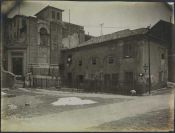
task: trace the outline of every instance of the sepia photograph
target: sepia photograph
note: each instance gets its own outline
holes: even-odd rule
[[[175,45],[174,2],[158,1],[160,2],[132,1],[76,1],[42,0],[1,0],[1,37],[0,54],[1,80],[0,84],[1,88],[1,132],[174,132],[174,105],[175,83]]]

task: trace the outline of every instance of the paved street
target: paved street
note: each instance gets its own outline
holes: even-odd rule
[[[17,105],[18,109],[9,112],[10,117],[3,117],[2,124],[2,130],[5,131],[104,131],[151,131],[155,130],[156,131],[160,130],[163,131],[172,130],[172,122],[174,106],[174,90],[171,89],[167,90],[163,89],[163,93],[159,93],[159,92],[149,96],[127,96],[107,94],[83,93],[70,92],[52,91],[37,89],[35,90],[25,89],[21,88],[13,91],[14,94],[16,91],[16,97],[3,97],[3,104],[5,108],[7,103],[12,103]],[[96,101],[96,103],[88,105],[56,106],[51,105],[51,103],[62,97],[73,97],[71,96],[78,97],[84,99]],[[150,128],[149,125],[144,122],[148,123],[157,122],[158,125],[153,124]],[[23,104],[29,102],[29,106],[22,107]],[[164,123],[159,123],[156,121],[164,121]],[[137,123],[143,124],[142,127]],[[160,125],[165,127],[160,128],[159,129]],[[137,121],[140,119],[142,121]]]

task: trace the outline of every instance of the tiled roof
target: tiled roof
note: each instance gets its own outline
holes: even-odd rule
[[[149,30],[146,28],[139,28],[141,29],[130,30],[128,29],[112,33],[113,34],[109,34],[97,37],[94,37],[87,41],[82,43],[78,46],[76,47],[80,47],[88,45],[101,43],[107,41],[118,39],[122,38],[136,35],[144,34]]]

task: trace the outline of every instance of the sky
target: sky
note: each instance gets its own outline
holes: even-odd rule
[[[31,1],[25,1],[20,7],[20,11],[19,8],[18,8],[12,11],[9,15],[9,17],[13,17],[14,15],[19,14],[29,16],[33,16],[42,9],[48,5],[64,10],[63,15],[63,21],[69,22],[69,8],[70,10],[70,22],[76,24],[83,26],[84,26],[85,32],[87,34],[89,34],[95,36],[108,34],[121,30],[128,29],[145,28],[148,26],[153,25],[161,19],[166,21],[170,21],[170,17],[172,14],[169,10],[163,3],[157,2],[102,2],[95,2],[65,1],[33,1],[29,0]],[[100,24],[103,24],[102,28],[102,32],[101,33],[101,28]]]

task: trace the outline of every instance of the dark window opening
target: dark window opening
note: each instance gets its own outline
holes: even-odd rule
[[[134,49],[133,45],[129,44],[125,44],[123,48],[123,53],[125,58],[130,58],[134,56]]]
[[[16,36],[16,32],[14,32],[14,39],[16,39],[17,35]]]
[[[79,66],[82,66],[82,60],[79,60]]]
[[[52,11],[52,16],[53,20],[55,17],[55,13],[56,12]]]
[[[70,88],[72,85],[72,73],[68,72],[70,73],[67,73],[67,81],[68,79],[67,83]]]
[[[118,73],[114,73],[113,75],[112,73],[112,83],[114,84],[118,84],[119,80],[119,74]]]
[[[78,80],[79,78],[79,83],[83,83],[84,79],[84,76],[82,75],[77,76],[79,77]]]
[[[72,73],[68,73],[67,76],[68,74],[68,81],[72,81]]]
[[[44,46],[46,46],[48,43],[48,34],[46,29],[45,28],[41,28],[40,31],[40,44]]]
[[[134,80],[133,73],[134,72],[125,72],[125,80],[128,85],[131,85],[129,84],[133,83],[133,78]]]
[[[57,13],[57,19],[60,20],[60,13]]]
[[[104,85],[105,87],[109,87],[110,85],[111,75],[109,74],[105,74],[104,77]]]
[[[161,54],[161,59],[165,59],[165,55],[163,54]]]
[[[93,56],[91,64],[92,63],[94,65],[96,65],[96,57],[95,59]]]
[[[22,33],[26,31],[27,27],[26,20],[24,19],[22,19],[22,27],[20,29],[20,33]]]
[[[108,57],[108,62],[109,64],[113,64],[114,62],[114,58],[111,56]]]
[[[24,19],[22,19],[22,27],[26,26],[26,20]]]
[[[14,28],[16,25],[16,21],[14,21]]]

